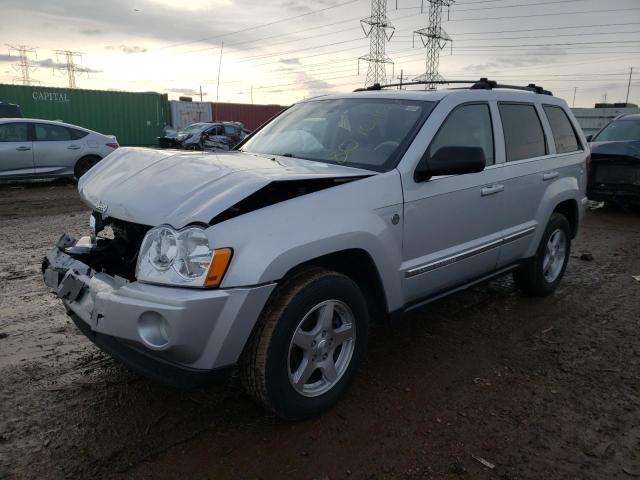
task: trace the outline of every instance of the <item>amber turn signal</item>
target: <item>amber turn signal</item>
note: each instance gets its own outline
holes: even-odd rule
[[[230,248],[222,248],[214,250],[213,260],[210,266],[205,282],[204,286],[208,288],[219,286],[224,276],[232,258],[233,250]]]

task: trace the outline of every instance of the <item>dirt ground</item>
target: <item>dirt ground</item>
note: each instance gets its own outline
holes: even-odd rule
[[[284,423],[263,412],[244,395],[236,377],[204,390],[180,391],[158,386],[130,372],[105,355],[75,330],[59,301],[45,289],[40,273],[40,258],[62,233],[85,234],[89,211],[79,202],[74,184],[41,184],[37,185],[0,186],[0,478],[57,478],[330,479],[629,479],[640,476],[640,283],[631,277],[640,274],[640,217],[605,209],[589,211],[564,279],[555,296],[537,300],[520,295],[508,277],[456,294],[394,324],[374,326],[367,361],[351,390],[336,408],[322,416],[297,424]],[[478,459],[491,463],[495,468],[484,466]],[[589,252],[594,260],[579,258]]]

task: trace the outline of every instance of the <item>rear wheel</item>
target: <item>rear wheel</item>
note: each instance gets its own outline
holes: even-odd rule
[[[566,217],[559,213],[553,213],[543,235],[535,257],[514,272],[514,279],[518,288],[531,295],[542,296],[548,295],[554,292],[562,278],[569,259],[571,242],[571,231],[569,223]]]
[[[89,155],[81,158],[76,163],[74,170],[74,177],[78,180],[89,170],[101,160],[101,158],[97,156],[93,155]]]
[[[294,275],[281,284],[265,309],[241,359],[241,379],[248,393],[267,409],[288,420],[297,420],[317,414],[333,406],[348,387],[365,353],[368,336],[368,314],[365,300],[358,286],[349,278],[339,273],[317,268],[311,268]]]

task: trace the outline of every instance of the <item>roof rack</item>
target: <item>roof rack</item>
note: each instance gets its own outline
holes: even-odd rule
[[[354,90],[354,92],[369,91],[376,91],[386,88],[419,85],[438,85],[461,84],[472,84],[468,89],[490,90],[497,88],[505,88],[533,92],[538,94],[553,95],[550,91],[546,90],[542,87],[532,83],[526,86],[517,86],[500,84],[493,80],[489,80],[483,77],[478,80],[450,80],[428,81],[420,81],[390,84],[380,85],[378,82],[371,86]]]

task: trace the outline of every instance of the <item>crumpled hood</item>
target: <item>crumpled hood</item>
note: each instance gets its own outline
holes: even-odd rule
[[[603,159],[609,157],[623,157],[640,161],[640,141],[612,141],[608,142],[594,142],[590,144],[592,160]]]
[[[81,197],[92,209],[102,212],[106,216],[151,226],[166,224],[179,228],[192,223],[208,223],[215,216],[273,181],[294,180],[309,178],[340,178],[374,175],[372,171],[284,157],[251,154],[242,152],[182,152],[135,148],[119,148],[100,162],[79,180],[78,188]]]

